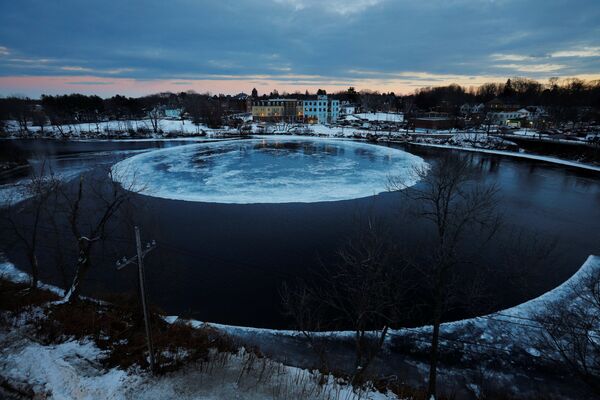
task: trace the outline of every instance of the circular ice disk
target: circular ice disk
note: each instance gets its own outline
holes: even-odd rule
[[[124,160],[113,166],[113,179],[121,183],[124,188],[137,191],[145,195],[169,199],[203,202],[247,204],[252,203],[277,203],[337,201],[371,196],[386,191],[390,176],[402,180],[407,187],[415,184],[414,168],[427,164],[421,158],[401,150],[382,146],[344,140],[310,138],[271,137],[262,139],[250,139],[194,144],[143,153]]]

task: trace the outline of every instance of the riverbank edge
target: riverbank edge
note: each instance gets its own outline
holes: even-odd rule
[[[103,143],[101,142],[114,143],[120,143],[189,141],[190,144],[217,141],[222,141],[258,138],[303,138],[347,140],[352,141],[360,141],[378,145],[397,144],[407,144],[417,146],[459,150],[520,158],[528,159],[592,171],[596,172],[600,172],[600,166],[595,165],[552,156],[547,156],[524,152],[518,152],[485,148],[471,147],[410,141],[388,140],[385,139],[374,142],[364,138],[357,138],[349,136],[342,137],[333,135],[306,135],[272,134],[263,135],[259,134],[251,134],[247,135],[214,135],[206,137],[190,136],[185,136],[169,138],[143,138],[131,139],[133,138],[119,139],[83,138],[84,139],[71,138],[67,140],[54,138],[43,138],[43,140],[62,142]],[[41,138],[3,137],[0,141],[21,140],[37,140]]]
[[[600,269],[600,256],[590,254],[580,268],[568,279],[558,286],[532,299],[512,307],[476,317],[443,323],[440,330],[448,332],[455,331],[459,328],[476,324],[481,324],[483,320],[498,316],[503,320],[516,319],[525,319],[533,317],[533,312],[542,312],[544,305],[567,298],[573,295],[572,290],[591,274]],[[184,320],[197,327],[207,325],[235,336],[242,336],[249,333],[260,334],[268,334],[276,336],[298,336],[303,334],[299,331],[249,327],[230,325],[187,319],[182,319],[177,316],[173,315],[164,317],[166,321],[170,323]],[[20,270],[9,261],[2,261],[0,265],[0,277],[14,283],[24,283],[29,281],[31,275]],[[404,328],[396,330],[390,330],[389,337],[401,335],[412,332],[429,333],[432,327],[428,325],[414,328]],[[356,333],[352,331],[326,331],[317,333],[320,335],[338,338],[350,338]],[[62,296],[64,291],[58,287],[40,282],[37,287]]]

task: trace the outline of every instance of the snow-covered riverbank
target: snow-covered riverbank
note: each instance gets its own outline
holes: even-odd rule
[[[443,324],[441,328],[441,352],[450,351],[463,355],[458,365],[445,366],[441,373],[442,379],[451,380],[460,376],[463,381],[476,363],[491,377],[504,384],[515,386],[510,390],[524,393],[533,390],[532,382],[522,382],[523,364],[533,364],[552,355],[544,352],[539,348],[541,327],[534,317],[545,310],[547,306],[557,301],[576,301],[580,284],[592,274],[600,271],[600,256],[590,256],[577,272],[563,284],[539,297],[514,307],[484,316]],[[6,367],[0,373],[18,382],[22,381],[37,385],[60,385],[70,390],[93,394],[103,393],[116,399],[130,398],[132,392],[124,389],[131,387],[143,387],[151,393],[169,393],[176,386],[190,379],[205,379],[212,382],[216,379],[228,384],[229,390],[236,390],[235,384],[227,380],[238,374],[248,360],[244,354],[229,358],[217,376],[204,376],[202,370],[192,366],[152,382],[141,371],[100,370],[92,368],[93,373],[89,372],[89,365],[102,354],[93,344],[68,342],[57,346],[45,347],[25,339],[18,341],[13,333],[3,332],[0,336],[1,344],[9,351],[4,351],[3,361]],[[258,347],[272,358],[267,368],[278,368],[293,381],[303,374],[308,374],[301,382],[310,382],[309,372],[277,364],[283,362],[293,365],[300,359],[306,359],[306,347],[299,332],[211,324],[207,324],[245,344]],[[384,352],[379,363],[388,363],[387,367],[397,366],[397,361],[393,361],[396,348],[406,343],[425,353],[427,352],[431,327],[422,327],[391,331],[386,341]],[[25,282],[29,278],[27,274],[17,269],[8,261],[0,264],[0,277],[15,282]],[[410,356],[403,355],[402,363],[413,366],[417,377],[426,373],[425,363],[417,358],[411,361]],[[296,390],[280,378],[279,382],[262,382],[251,395],[258,395],[263,390],[273,390],[273,386],[284,385],[290,390]],[[324,332],[319,335],[334,341],[344,342],[351,338],[353,332]],[[112,392],[101,391],[105,382],[118,382],[119,390]],[[48,364],[43,368],[36,364],[32,357],[35,353]],[[207,327],[203,322],[185,320],[194,327]],[[165,318],[170,324],[180,319],[175,316]],[[59,289],[44,284],[44,288],[60,293]],[[373,394],[374,398],[390,398],[379,394]],[[77,365],[87,365],[81,371]],[[346,390],[339,386],[335,391]],[[192,394],[185,392],[184,397]]]
[[[496,135],[488,134],[484,131],[434,130],[417,129],[408,131],[380,131],[339,125],[305,124],[267,124],[254,122],[249,124],[244,133],[249,135],[316,136],[320,137],[409,143],[417,145],[482,152],[533,159],[568,166],[600,171],[599,166],[556,157],[527,153],[520,150],[517,145]],[[149,120],[112,121],[92,123],[71,124],[59,127],[45,126],[43,132],[39,126],[30,126],[28,132],[20,132],[18,124],[14,121],[8,125],[8,136],[14,138],[39,138],[39,137],[91,142],[98,141],[133,142],[154,141],[202,141],[221,138],[228,135],[239,135],[240,131],[234,128],[225,127],[217,129],[210,128],[204,125],[194,125],[190,120],[161,119],[159,123],[160,131],[155,133],[148,129],[151,125]],[[513,137],[536,137],[536,131],[515,131]]]
[[[385,394],[368,389],[354,391],[353,387],[329,376],[324,378],[319,373],[289,366],[242,351],[237,354],[213,354],[207,361],[194,363],[174,372],[156,377],[138,368],[124,370],[116,368],[106,370],[99,362],[105,355],[92,341],[68,341],[56,345],[46,346],[27,338],[28,330],[25,326],[7,331],[0,331],[0,345],[2,349],[0,369],[0,380],[7,392],[0,389],[0,395],[17,394],[48,399],[104,399],[108,400],[143,399],[266,399],[278,399],[377,400],[398,399],[394,394]]]
[[[103,348],[90,335],[77,338],[63,335],[46,343],[45,331],[39,332],[39,327],[49,316],[48,311],[55,306],[60,307],[60,301],[20,307],[18,311],[0,311],[0,398],[91,399],[212,399],[295,399],[352,400],[356,399],[387,400],[398,399],[394,394],[378,392],[369,385],[357,388],[334,376],[286,365],[241,347],[236,351],[211,349],[206,357],[188,362],[175,370],[155,376],[142,369],[136,364],[126,368],[107,366],[106,362],[111,355],[104,342]],[[15,268],[11,263],[3,262],[0,266],[0,278],[15,283],[27,283],[29,275]],[[61,297],[62,289],[40,283],[39,288]],[[159,351],[158,355],[178,360],[179,355],[169,355]],[[120,343],[128,340],[112,338]],[[99,318],[105,311],[98,311]]]

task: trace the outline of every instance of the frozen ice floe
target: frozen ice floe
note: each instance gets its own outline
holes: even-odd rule
[[[390,176],[401,177],[405,186],[413,186],[417,181],[413,173],[415,167],[426,165],[421,158],[401,150],[358,142],[310,138],[271,137],[267,138],[196,144],[148,152],[126,159],[113,166],[113,177],[127,188],[140,191],[145,195],[169,199],[192,201],[241,204],[252,203],[275,203],[336,201],[367,197],[386,191]]]

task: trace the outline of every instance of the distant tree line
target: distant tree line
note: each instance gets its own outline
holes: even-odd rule
[[[168,108],[181,109],[181,115],[187,114],[195,124],[205,124],[211,128],[221,127],[224,115],[246,112],[246,100],[242,98],[223,95],[198,94],[192,91],[177,93],[160,93],[137,98],[116,95],[109,98],[103,99],[95,95],[72,94],[64,95],[43,95],[38,99],[15,96],[0,98],[0,131],[6,127],[8,121],[15,121],[21,131],[27,132],[31,126],[39,126],[43,132],[44,126],[50,125],[60,130],[66,125],[82,123],[97,123],[109,120],[138,120],[152,117],[153,110]]]
[[[397,95],[393,92],[383,93],[367,90],[357,91],[354,87],[328,95],[333,98],[353,104],[363,111],[403,112],[409,116],[421,112],[437,111],[459,116],[461,105],[487,103],[496,99],[503,104],[514,106],[541,106],[546,110],[555,124],[566,122],[587,122],[600,120],[600,81],[586,81],[575,78],[564,79],[552,78],[545,84],[528,78],[514,77],[503,83],[485,83],[478,87],[465,87],[454,84],[446,86],[420,88],[410,95]],[[249,111],[248,106],[253,99],[282,98],[294,98],[301,100],[328,93],[322,88],[315,93],[304,92],[280,93],[276,90],[261,95],[254,88],[250,96],[241,94],[236,96],[201,94],[191,91],[176,93],[160,93],[136,98],[119,95],[104,99],[94,95],[71,94],[65,95],[42,95],[40,99],[13,96],[0,99],[0,131],[4,128],[9,120],[15,121],[21,130],[26,132],[29,126],[39,126],[43,132],[44,125],[60,126],[78,123],[96,123],[108,120],[134,120],[148,118],[153,109],[169,107],[181,109],[181,114],[186,115],[197,125],[204,124],[212,128],[220,127],[227,116]]]
[[[600,105],[600,81],[586,81],[574,78],[561,80],[552,77],[546,85],[534,80],[516,77],[509,79],[504,83],[486,83],[478,87],[465,88],[458,85],[453,85],[438,87],[429,87],[418,89],[414,95],[405,97],[405,99],[412,98],[416,108],[422,110],[447,112],[458,116],[460,106],[466,103],[473,104],[486,103],[496,99],[507,105],[530,106],[543,106],[557,121],[555,122],[567,121],[599,119]]]

